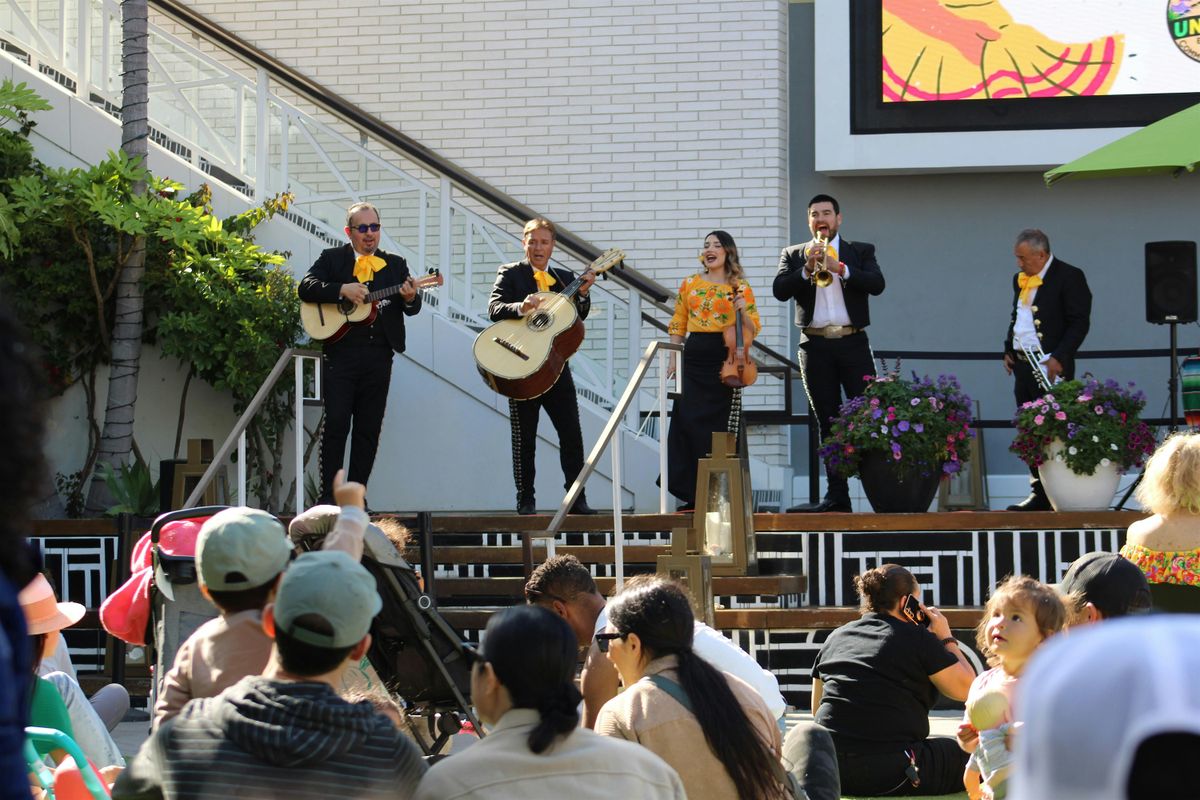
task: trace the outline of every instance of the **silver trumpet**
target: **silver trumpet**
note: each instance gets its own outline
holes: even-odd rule
[[[1061,381],[1061,376],[1056,376],[1053,383],[1049,378],[1045,363],[1048,359],[1041,347],[1040,342],[1030,345],[1021,340],[1021,348],[1024,356],[1031,368],[1037,381],[1044,391],[1050,392],[1055,384]]]

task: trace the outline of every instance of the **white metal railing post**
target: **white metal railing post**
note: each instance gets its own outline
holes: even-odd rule
[[[612,461],[611,476],[613,491],[613,503],[614,515],[613,532],[614,554],[615,587],[618,592],[623,588],[624,576],[624,547],[622,500],[621,444],[622,432],[618,429],[611,440],[611,457]]]
[[[626,374],[631,375],[639,357],[640,345],[641,317],[641,295],[636,291],[630,291],[627,309],[628,313],[626,358]],[[632,400],[625,422],[626,426],[633,430],[641,430],[641,393],[639,392]]]
[[[255,152],[255,189],[254,198],[256,202],[261,204],[269,195],[269,134],[270,126],[269,77],[264,67],[256,69],[256,129]]]
[[[76,52],[78,60],[77,73],[76,94],[86,101],[90,98],[90,27],[91,5],[90,0],[77,0],[78,26],[78,41],[76,47]]]
[[[439,182],[439,268],[443,275],[449,275],[452,259],[451,181],[443,175]]]
[[[239,435],[238,442],[238,463],[237,467],[238,481],[238,506],[245,506],[247,503],[247,469],[246,434],[244,428]]]
[[[304,412],[304,395],[303,372],[304,357],[298,354],[294,358],[294,406],[295,416],[294,433],[296,489],[296,514],[300,515],[305,509],[305,495],[304,428],[303,422]]]

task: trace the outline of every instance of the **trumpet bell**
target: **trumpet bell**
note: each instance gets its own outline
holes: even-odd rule
[[[819,287],[827,287],[833,283],[833,275],[831,271],[824,269],[819,269],[813,275],[813,282]]]

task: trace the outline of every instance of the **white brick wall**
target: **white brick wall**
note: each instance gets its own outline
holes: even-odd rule
[[[787,4],[785,0],[623,3],[600,0],[507,0],[496,2],[380,1],[370,7],[348,0],[268,0],[254,3],[252,14],[241,0],[194,0],[195,10],[597,245],[624,247],[637,267],[672,289],[697,266],[694,256],[708,230],[724,227],[737,239],[764,321],[763,342],[786,351],[789,314],[770,297],[770,282],[787,233]],[[780,405],[778,381],[765,379],[747,394],[746,406]],[[787,455],[781,438],[756,436],[755,453],[776,463]]]

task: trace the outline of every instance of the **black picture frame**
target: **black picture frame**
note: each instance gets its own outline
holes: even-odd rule
[[[853,0],[848,3],[850,39],[850,130],[853,135],[895,133],[974,132],[1006,130],[1046,130],[1144,126],[1200,102],[1200,93],[1122,95],[1098,97],[1022,98],[899,103],[884,103],[882,93],[882,0]]]

